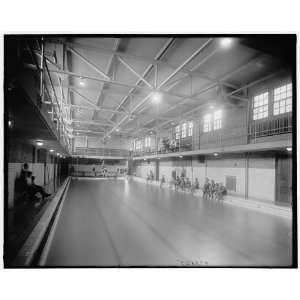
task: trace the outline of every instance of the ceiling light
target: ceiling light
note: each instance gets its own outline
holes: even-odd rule
[[[220,155],[217,153],[212,154],[215,156],[216,156]]]
[[[118,128],[116,128],[116,132],[119,132],[121,130]]]
[[[181,156],[180,154],[179,158],[183,158],[182,154]]]
[[[11,128],[13,127],[13,124],[11,120],[9,120],[8,123],[8,127]]]
[[[290,152],[292,151],[292,147],[286,147],[286,149],[289,153]]]
[[[55,154],[58,156],[60,156],[60,153]]]
[[[36,141],[36,145],[39,146],[43,146],[45,144],[41,141]]]
[[[85,84],[85,82],[84,82],[82,77],[80,77],[79,85],[80,84],[82,86],[86,85]]]
[[[48,150],[51,152],[54,152],[54,150],[52,149]]]
[[[159,93],[155,93],[152,95],[152,99],[153,103],[159,103],[161,99],[161,95]]]
[[[222,38],[220,42],[221,46],[221,47],[225,49],[225,48],[229,48],[233,42],[233,39],[231,38]]]

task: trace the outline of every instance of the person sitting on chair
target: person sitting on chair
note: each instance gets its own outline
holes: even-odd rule
[[[41,197],[43,200],[51,195],[51,194],[45,192],[45,190],[40,186],[35,184],[35,176],[31,176],[31,183],[28,187],[28,191],[31,199],[36,200],[40,200]],[[41,195],[38,195],[39,194]]]

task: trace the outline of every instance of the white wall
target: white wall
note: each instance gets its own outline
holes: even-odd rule
[[[167,181],[170,181],[172,172],[174,169],[180,175],[182,170],[186,169],[186,176],[193,180],[198,179],[201,187],[203,185],[206,177],[215,181],[218,182],[226,183],[226,176],[236,176],[236,192],[229,191],[230,194],[234,194],[238,196],[244,197],[246,190],[246,157],[242,155],[234,155],[236,156],[225,158],[211,158],[213,157],[206,158],[206,161],[201,163],[197,158],[189,159],[159,160],[159,174],[160,178],[164,175]],[[275,186],[276,182],[275,173],[275,157],[259,157],[257,155],[249,158],[248,181],[248,197],[254,199],[275,202]],[[139,162],[135,169],[137,176],[145,178],[151,169],[155,175],[155,162],[144,162]]]
[[[275,188],[276,180],[275,173],[276,175],[275,168],[275,158],[269,157],[269,158],[266,157],[262,158],[249,158],[249,173],[248,188],[249,198],[254,198],[260,200],[264,200],[268,201],[275,202]]]
[[[245,168],[245,158],[229,158],[227,159],[215,159],[207,160],[207,177],[217,182],[222,182],[224,185],[226,181],[226,176],[236,176],[236,192],[228,191],[233,194],[244,196],[245,194],[245,175],[246,177]]]

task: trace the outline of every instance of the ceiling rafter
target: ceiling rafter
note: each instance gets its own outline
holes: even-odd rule
[[[96,105],[101,107],[103,104],[103,94],[105,83],[103,83],[99,92],[96,103],[98,104]],[[109,74],[111,70],[115,56],[115,54],[112,54],[108,62],[106,70],[106,74]],[[121,40],[119,37],[117,40],[116,38],[113,48],[114,51],[117,50],[121,42]],[[92,118],[93,119],[95,119],[96,115],[95,111]]]
[[[284,70],[278,70],[280,71],[273,72],[270,74],[252,82],[247,84],[242,87],[235,90],[224,95],[226,97],[228,97],[242,90],[267,80],[274,77],[283,71]],[[187,115],[196,111],[203,107],[203,105],[207,105],[207,102],[210,100],[208,100],[204,103],[202,103],[198,106],[186,112],[182,115],[181,114],[180,118],[184,116],[185,115]],[[159,125],[159,127],[161,127],[167,124],[172,121],[176,120],[180,117],[176,117]],[[143,126],[144,126],[150,123],[151,122],[143,124]],[[154,128],[153,126],[152,128],[148,128],[150,129]]]
[[[73,48],[75,47],[75,48],[92,51],[97,52],[118,55],[116,56],[132,59],[146,63],[148,63],[154,66],[163,66],[168,67],[174,70],[177,68],[173,65],[165,61],[161,61],[156,59],[153,59],[129,53],[125,53],[120,51],[107,49],[99,47],[73,42],[68,42],[57,39],[47,39],[47,42],[52,43],[64,44]],[[214,82],[217,80],[204,73],[196,70],[192,71],[186,68],[182,68],[181,72],[186,74],[186,76],[190,75],[191,76],[192,75]],[[233,88],[233,84],[229,82],[224,81],[223,84],[230,87],[231,85]]]
[[[160,83],[157,88],[160,91],[161,88],[180,71],[183,67],[189,63],[207,47],[213,40],[214,39],[209,39],[203,44],[195,51],[174,71],[169,75],[168,74],[167,78]],[[133,108],[132,112],[134,113],[137,110],[150,98],[151,94],[150,94],[147,96]],[[126,116],[119,121],[117,126],[120,126],[127,118]],[[110,130],[109,130],[108,134],[112,133],[116,128],[115,127]]]
[[[158,61],[162,54],[171,46],[175,39],[173,38],[169,38],[164,44],[162,47],[154,57],[155,61]],[[117,107],[116,109],[118,110],[119,109],[124,105],[127,100],[135,90],[136,88],[135,89],[133,86],[125,97],[124,96],[120,103]],[[155,64],[153,64],[151,63],[145,70],[142,75],[142,77],[146,77],[152,69]],[[135,83],[136,87],[140,84],[141,80],[140,79]],[[113,114],[112,114],[111,118],[115,115]],[[157,76],[157,71],[156,74]]]
[[[88,79],[100,82],[103,82],[108,83],[113,85],[117,85],[122,87],[134,89],[136,88],[147,91],[148,92],[157,92],[158,90],[158,89],[152,89],[148,87],[130,84],[125,83],[113,80],[109,80],[97,78],[98,77],[89,76],[68,71],[49,69],[50,74],[51,73],[55,73],[62,74],[75,77]],[[162,94],[165,94],[170,96],[180,98],[184,98],[188,97],[192,100],[198,101],[199,99],[191,97],[187,95],[178,93],[170,92],[164,90],[160,90],[158,91]],[[24,64],[26,68],[34,70],[38,69],[34,66],[35,65],[30,64]]]
[[[221,82],[222,80],[240,72],[251,65],[255,63],[261,59],[261,56],[255,56],[249,60],[233,70],[230,71],[220,77],[219,81]],[[217,84],[210,84],[204,88],[199,91],[196,92],[191,96],[196,97],[204,93],[213,88],[217,88]],[[178,107],[180,103],[184,102],[185,101],[189,99],[187,98],[182,98],[179,103],[176,104],[170,107],[170,108],[161,114],[165,114]],[[204,99],[200,99],[198,100],[202,102],[205,101],[209,101]],[[230,97],[234,94],[228,94],[228,97]],[[235,89],[240,91],[240,89],[240,87]],[[147,124],[154,121],[150,120]],[[243,99],[239,99],[242,100],[246,100],[247,98]],[[241,89],[245,89],[245,87],[242,87]],[[239,97],[242,98],[244,97]]]
[[[83,55],[76,50],[71,47],[66,48],[78,57],[84,62],[98,73],[108,80],[110,80],[110,77],[103,71],[97,66],[89,60]]]
[[[126,62],[121,57],[117,56],[118,60],[128,69],[142,81],[149,87],[153,89],[154,88],[147,80],[146,81],[144,77],[139,74]]]
[[[84,110],[99,111],[112,112],[123,115],[129,115],[126,113],[121,111],[117,111],[113,109],[104,107],[99,107],[97,108],[84,106],[80,105],[76,105],[72,104],[71,107],[73,109],[80,109]]]

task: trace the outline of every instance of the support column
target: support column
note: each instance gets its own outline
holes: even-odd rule
[[[249,189],[249,153],[246,153],[245,162],[245,199],[248,199]]]
[[[155,162],[156,172],[155,173],[156,181],[159,181],[159,160],[156,160]]]

